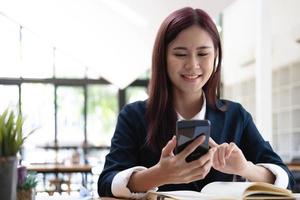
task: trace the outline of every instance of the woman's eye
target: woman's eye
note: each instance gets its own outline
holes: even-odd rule
[[[208,55],[208,53],[198,53],[198,56],[204,56]]]
[[[175,53],[177,54],[173,54],[178,57],[183,57],[187,55],[188,54],[183,54]]]

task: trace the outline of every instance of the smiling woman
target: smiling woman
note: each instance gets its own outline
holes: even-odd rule
[[[127,105],[120,111],[110,151],[106,158],[105,166],[98,180],[98,192],[100,196],[112,196],[130,198],[140,198],[149,190],[191,190],[200,191],[206,184],[216,181],[233,181],[234,175],[242,176],[250,181],[268,182],[284,188],[293,186],[294,180],[289,170],[267,142],[262,138],[255,125],[250,114],[238,103],[226,100],[220,98],[219,94],[222,53],[220,37],[216,26],[207,13],[200,9],[185,7],[170,14],[162,23],[158,31],[153,50],[151,78],[149,88],[149,98],[145,101],[138,101]],[[210,149],[202,157],[187,163],[186,159],[203,141],[200,137],[187,145],[180,153],[174,155],[177,141],[175,136],[176,120],[208,120],[211,125],[211,132],[209,140]]]

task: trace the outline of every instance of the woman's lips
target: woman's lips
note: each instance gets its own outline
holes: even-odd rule
[[[196,74],[191,74],[193,75],[185,74],[181,74],[181,77],[185,80],[190,81],[194,81],[200,77],[202,75],[198,74],[200,75]]]

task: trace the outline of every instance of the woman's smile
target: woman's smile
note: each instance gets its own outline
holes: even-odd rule
[[[183,81],[194,82],[196,81],[203,75],[199,74],[181,74],[181,77],[185,80]]]
[[[196,25],[194,25],[180,32],[174,40],[168,45],[167,54],[167,67],[168,75],[173,86],[173,90],[181,94],[188,95],[187,97],[197,96],[202,93],[202,88],[207,82],[212,74],[214,65],[215,51],[214,47],[213,42],[208,32],[207,32],[202,28]]]

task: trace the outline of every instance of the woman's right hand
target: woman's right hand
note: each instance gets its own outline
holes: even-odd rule
[[[208,153],[207,153],[198,159],[190,162],[186,162],[186,157],[192,153],[196,148],[204,142],[205,138],[204,135],[198,138],[190,144],[183,150],[175,156],[173,152],[176,146],[176,137],[174,136],[166,145],[162,150],[160,160],[157,166],[160,170],[164,174],[163,179],[164,184],[172,184],[187,183],[198,180],[204,179],[209,172],[212,166],[212,162],[214,153],[217,148],[211,148]]]
[[[155,165],[147,169],[135,172],[131,175],[127,186],[131,191],[136,192],[144,192],[162,185],[168,184],[172,184],[189,183],[197,180],[204,179],[209,172],[212,166],[213,157],[216,147],[211,148],[208,153],[207,153],[198,159],[191,162],[186,162],[186,157],[192,153],[196,148],[204,142],[205,138],[203,137],[199,137],[178,154],[175,156],[173,152],[176,146],[176,137],[174,136],[166,145],[162,150],[161,155],[159,162]]]

